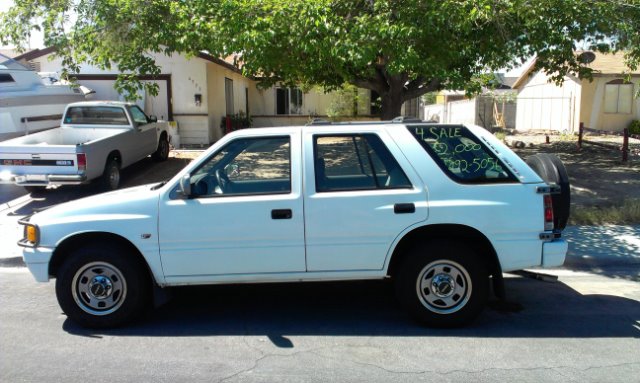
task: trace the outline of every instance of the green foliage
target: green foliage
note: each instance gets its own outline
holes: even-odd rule
[[[334,93],[331,104],[326,111],[328,117],[332,118],[357,115],[358,104],[361,102],[361,98],[358,92],[358,88],[356,86],[349,84],[345,84]]]
[[[229,117],[230,121],[230,130],[233,131],[241,129],[251,128],[253,124],[252,117],[246,114],[242,111],[232,115],[222,117],[221,120],[220,127],[225,133],[227,128],[227,117]]]
[[[629,125],[628,129],[630,134],[639,135],[640,135],[640,120],[632,120]]]
[[[422,99],[425,105],[431,105],[436,103],[437,101],[437,96],[438,92],[429,92],[422,96]]]
[[[589,78],[591,70],[580,63],[575,54],[577,40],[597,51],[626,49],[628,66],[633,70],[640,66],[640,0],[611,1],[557,0],[445,0],[437,1],[415,0],[194,0],[186,1],[164,0],[143,1],[137,0],[21,0],[0,16],[0,43],[24,46],[32,30],[43,29],[46,45],[55,47],[68,73],[78,73],[80,64],[85,62],[106,69],[114,66],[124,74],[118,80],[118,88],[136,94],[132,91],[142,86],[134,75],[156,75],[161,72],[149,53],[183,53],[192,56],[203,50],[215,56],[237,54],[245,74],[261,78],[264,86],[279,83],[289,86],[299,84],[320,86],[327,90],[339,89],[346,83],[375,91],[381,96],[382,118],[389,118],[399,114],[402,102],[442,88],[464,90],[469,94],[480,91],[490,80],[486,73],[493,73],[501,68],[517,66],[537,54],[536,65],[559,82],[568,72]],[[148,89],[152,95],[158,89]]]

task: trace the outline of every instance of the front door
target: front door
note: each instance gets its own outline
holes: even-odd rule
[[[261,274],[305,271],[304,226],[300,164],[290,158],[300,158],[300,133],[283,131],[280,135],[236,139],[229,142],[190,172],[191,199],[178,198],[175,190],[160,200],[159,223],[160,250],[164,272],[168,283],[205,282],[222,278],[242,279],[242,274]]]

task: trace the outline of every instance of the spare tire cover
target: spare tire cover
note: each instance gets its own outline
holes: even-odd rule
[[[570,183],[567,171],[561,160],[555,154],[539,153],[527,158],[526,163],[547,183],[556,183],[560,188],[561,192],[558,194],[552,194],[553,207],[554,213],[554,228],[563,230],[566,227],[570,213]]]

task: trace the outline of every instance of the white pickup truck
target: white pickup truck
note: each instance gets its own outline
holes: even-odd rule
[[[569,185],[563,164],[553,156],[535,156],[530,166],[490,133],[476,126],[400,122],[284,127],[240,130],[225,136],[168,182],[107,193],[59,205],[21,220],[25,228],[22,241],[24,261],[37,281],[45,282],[55,276],[58,302],[69,318],[87,327],[111,327],[135,319],[164,288],[183,285],[350,280],[392,278],[402,305],[421,323],[436,326],[460,326],[478,317],[487,300],[492,281],[496,295],[504,296],[502,273],[532,267],[556,267],[563,264],[568,244],[560,235],[568,217]]]
[[[22,186],[31,191],[52,185],[77,185],[99,178],[107,190],[117,189],[120,179],[120,170],[150,155],[160,161],[168,159],[170,138],[167,122],[158,122],[155,116],[148,117],[136,104],[111,101],[69,103],[64,113],[61,126],[57,128],[0,142],[0,183],[10,183]]]

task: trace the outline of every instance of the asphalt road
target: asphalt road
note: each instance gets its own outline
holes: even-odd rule
[[[84,382],[88,381],[177,382],[316,382],[339,381],[394,382],[421,381],[460,382],[635,382],[640,374],[640,287],[634,282],[583,273],[560,272],[560,282],[553,283],[518,277],[506,279],[509,300],[518,304],[509,307],[493,304],[472,327],[454,330],[437,330],[416,326],[396,305],[390,285],[381,282],[333,283],[293,285],[223,286],[178,289],[170,303],[150,313],[137,324],[119,330],[93,331],[78,328],[61,313],[54,296],[54,284],[37,284],[24,268],[0,268],[0,382]]]

